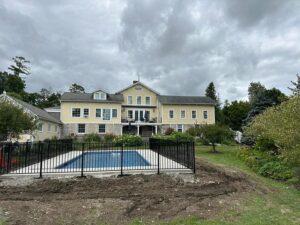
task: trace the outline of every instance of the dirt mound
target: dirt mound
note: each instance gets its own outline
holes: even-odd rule
[[[22,187],[2,187],[0,194],[0,207],[8,216],[10,224],[74,224],[78,223],[93,224],[105,223],[114,224],[124,224],[134,218],[142,218],[146,221],[154,221],[164,219],[173,219],[177,217],[197,216],[206,218],[219,212],[222,208],[235,207],[244,194],[257,188],[257,184],[248,180],[246,175],[237,172],[225,170],[211,165],[203,161],[197,161],[197,172],[195,176],[183,175],[179,176],[157,175],[136,175],[113,178],[98,179],[92,177],[54,180],[50,179],[40,180],[28,186]]]

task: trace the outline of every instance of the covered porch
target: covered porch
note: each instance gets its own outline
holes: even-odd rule
[[[125,134],[130,134],[137,135],[143,137],[150,137],[155,134],[157,134],[159,128],[159,124],[157,123],[122,123],[122,133]]]

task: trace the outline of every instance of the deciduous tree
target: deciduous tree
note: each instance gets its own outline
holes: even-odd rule
[[[15,106],[7,101],[1,100],[0,103],[0,134],[5,137],[17,137],[22,131],[27,130],[31,130],[35,129],[36,124],[33,117],[23,111],[24,110],[20,108],[16,106]]]

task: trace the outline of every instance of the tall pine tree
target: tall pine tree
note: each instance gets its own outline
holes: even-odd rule
[[[215,86],[213,82],[210,82],[207,88],[206,87],[205,95],[206,97],[210,97],[212,99],[216,102],[215,113],[216,122],[222,124],[224,123],[224,117],[222,112],[221,107],[220,101],[216,91]]]

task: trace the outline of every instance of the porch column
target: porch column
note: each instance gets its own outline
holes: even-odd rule
[[[137,126],[137,134],[139,137],[140,133],[140,129],[139,131],[140,126],[138,124]]]
[[[157,134],[157,125],[155,125],[155,134]]]
[[[121,125],[121,130],[120,134],[123,135],[123,125]]]

